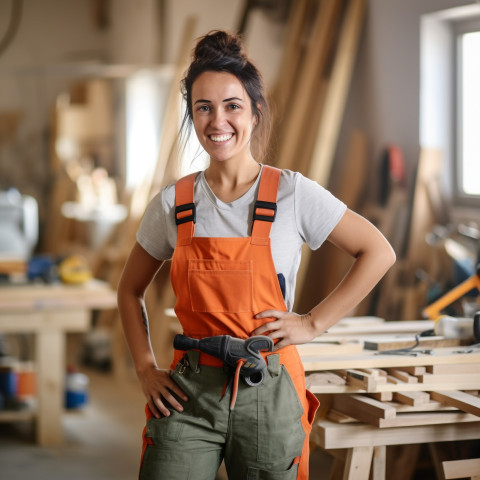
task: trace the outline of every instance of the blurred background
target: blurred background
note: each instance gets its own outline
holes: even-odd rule
[[[92,278],[114,291],[146,204],[162,187],[189,172],[203,168],[206,161],[193,137],[183,152],[175,144],[183,110],[178,86],[196,39],[214,28],[243,33],[250,55],[263,74],[275,115],[268,164],[303,172],[381,228],[397,252],[397,264],[352,315],[380,317],[388,321],[420,320],[424,307],[475,273],[480,251],[480,138],[478,131],[480,68],[480,4],[469,0],[0,0],[0,273],[3,284],[81,284]],[[138,466],[143,402],[122,337],[115,307],[100,303],[89,307],[88,329],[66,333],[62,371],[86,396],[61,420],[66,439],[60,445],[39,447],[35,440],[35,424],[8,416],[0,426],[0,476],[9,480],[35,474],[36,478],[134,478]],[[295,311],[306,312],[335,286],[350,266],[349,259],[326,244],[315,252],[304,252],[297,286]],[[152,339],[162,365],[168,367],[172,337],[179,327],[171,311],[174,301],[166,265],[150,288],[148,301],[152,325]],[[9,373],[20,360],[23,369],[35,371],[36,345],[31,332],[18,333],[2,323],[0,333],[0,370]],[[478,306],[475,294],[452,303],[447,313],[470,317]]]

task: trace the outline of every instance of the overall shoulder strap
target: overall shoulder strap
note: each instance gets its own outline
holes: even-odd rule
[[[194,187],[195,179],[199,172],[196,172],[181,178],[175,183],[175,200],[176,204],[175,211],[175,220],[177,227],[177,245],[187,245],[191,243],[191,240],[194,235],[196,216],[196,210],[194,202]]]
[[[272,224],[275,219],[277,206],[276,202],[281,170],[277,168],[265,165],[262,170],[258,194],[254,207],[253,216],[253,222],[251,240],[251,244],[262,245],[268,245],[270,232]]]

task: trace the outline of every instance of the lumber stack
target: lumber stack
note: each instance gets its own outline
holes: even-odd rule
[[[272,94],[272,101],[276,112],[275,135],[272,139],[272,163],[278,167],[298,171],[325,187],[329,185],[331,172],[359,43],[366,7],[366,0],[301,0],[292,4],[283,61],[279,71],[278,82]],[[333,285],[349,267],[336,253],[332,254],[328,271],[342,270],[339,275],[333,274],[331,280],[318,278],[318,264],[325,261],[317,255],[311,257],[311,251],[305,248],[302,254],[303,258],[297,277],[297,291],[300,292],[297,309],[304,310],[306,299],[328,293]],[[366,158],[365,139],[360,132],[353,132],[351,142],[353,149],[348,154],[346,164],[364,166]],[[353,195],[364,187],[363,175],[350,179]],[[349,207],[356,208],[351,194],[346,200]],[[310,285],[315,285],[315,292],[310,291]]]

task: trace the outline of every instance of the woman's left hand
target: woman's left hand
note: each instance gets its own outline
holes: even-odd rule
[[[291,344],[301,344],[309,342],[318,335],[315,328],[311,314],[300,315],[292,312],[287,312],[275,310],[266,310],[256,315],[255,319],[272,318],[277,319],[267,322],[253,331],[253,335],[266,335],[274,339],[281,339],[275,346],[275,350]]]

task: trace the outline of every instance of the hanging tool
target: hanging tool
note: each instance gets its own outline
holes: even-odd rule
[[[174,339],[174,348],[178,350],[186,350],[195,349],[220,359],[228,366],[236,369],[248,385],[253,386],[258,386],[264,381],[264,372],[267,367],[265,360],[260,353],[260,351],[273,351],[274,343],[270,337],[260,335],[251,337],[245,340],[226,335],[207,337],[200,340],[177,334]]]

